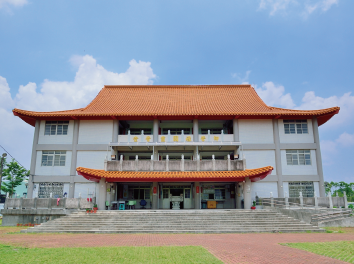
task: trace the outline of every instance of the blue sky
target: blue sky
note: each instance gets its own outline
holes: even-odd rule
[[[341,112],[320,128],[320,132],[325,180],[354,182],[354,175],[351,165],[353,158],[352,149],[354,145],[354,97],[351,93],[353,89],[354,43],[353,16],[354,0],[302,0],[207,1],[203,0],[181,1],[68,1],[0,0],[0,115],[2,122],[0,133],[0,144],[29,169],[33,134],[33,128],[11,115],[12,108],[42,111],[76,108],[85,106],[105,84],[230,84],[251,83],[266,103],[273,106],[298,109],[316,109],[340,106]]]

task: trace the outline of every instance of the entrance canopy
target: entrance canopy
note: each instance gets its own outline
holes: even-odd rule
[[[273,167],[271,166],[261,168],[238,171],[165,171],[161,172],[157,171],[109,171],[92,169],[80,167],[77,168],[78,174],[91,181],[99,182],[101,178],[105,178],[107,182],[183,182],[187,181],[189,182],[193,181],[200,182],[244,182],[247,176],[253,182],[255,182],[263,179],[273,171]]]

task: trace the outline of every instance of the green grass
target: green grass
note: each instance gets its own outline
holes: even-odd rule
[[[299,249],[325,256],[344,261],[351,263],[354,263],[354,241],[336,241],[332,242],[326,242],[304,243],[292,243],[282,244],[290,247]]]
[[[12,246],[0,244],[0,263],[73,263],[223,263],[204,248],[200,246],[171,246],[149,247],[102,247],[80,248],[28,248]]]

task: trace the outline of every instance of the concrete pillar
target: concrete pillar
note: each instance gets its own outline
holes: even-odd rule
[[[278,198],[283,198],[284,196],[283,183],[282,166],[281,162],[280,141],[279,134],[278,119],[273,119],[273,134],[274,138],[275,150],[276,171],[278,180],[277,181]]]
[[[114,121],[113,119],[113,124],[112,139],[112,143],[116,143],[118,142],[119,128],[119,120],[115,119]],[[116,159],[118,159],[118,156],[116,150],[113,149],[113,146],[111,150],[111,155],[116,155]]]
[[[318,126],[317,118],[315,117],[312,118],[313,131],[314,139],[314,143],[316,143],[316,155],[317,171],[320,181],[319,180],[319,185],[320,197],[325,197],[325,190],[323,173],[322,160],[321,156],[320,143],[319,137]]]
[[[193,119],[193,140],[194,142],[198,142],[199,140],[199,123],[198,119]]]
[[[105,210],[106,194],[106,180],[105,178],[101,178],[98,184],[99,184],[98,188],[97,201],[98,209],[101,210]]]
[[[315,209],[319,208],[318,207],[318,199],[316,191],[314,191],[314,197]]]
[[[347,192],[343,191],[344,204],[344,208],[348,209],[348,203],[346,193]]]
[[[238,123],[238,119],[233,119],[233,138],[235,142],[239,142],[239,130]]]
[[[33,198],[33,187],[34,181],[33,177],[35,174],[36,160],[37,154],[37,150],[36,150],[38,142],[39,135],[40,121],[41,120],[36,120],[35,124],[35,128],[33,141],[32,152],[31,162],[30,169],[30,174],[28,182],[27,191],[27,197],[29,198]]]
[[[200,182],[195,182],[194,187],[195,185],[195,189],[194,204],[194,208],[197,209],[202,209],[200,208],[201,204],[201,191]],[[198,192],[196,191],[199,190]]]
[[[332,197],[330,192],[328,192],[329,206],[329,208],[333,209],[333,204]]]
[[[246,176],[245,180],[243,193],[244,199],[244,208],[246,209],[250,209],[252,205],[251,196],[251,181],[248,176],[247,178]]]
[[[159,121],[158,119],[154,119],[153,122],[153,142],[158,142],[158,138],[159,126]]]
[[[300,206],[301,207],[303,207],[303,197],[302,192],[299,192]]]
[[[159,200],[158,192],[159,194],[158,186],[158,182],[153,182],[153,194],[152,205],[152,209],[158,209],[158,198]],[[154,191],[155,189],[156,191],[156,192]]]
[[[73,140],[72,143],[72,154],[70,172],[70,179],[69,192],[68,197],[70,198],[74,198],[75,188],[75,179],[76,175],[77,159],[77,150],[79,131],[79,120],[74,120]]]
[[[241,182],[239,182],[235,185],[237,186],[236,191],[236,209],[242,209],[242,202],[241,204],[242,199],[243,183]]]

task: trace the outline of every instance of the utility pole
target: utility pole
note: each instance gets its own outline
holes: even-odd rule
[[[2,175],[4,163],[5,157],[8,155],[5,153],[3,153],[0,161],[0,195],[1,193],[1,189],[2,179]]]

